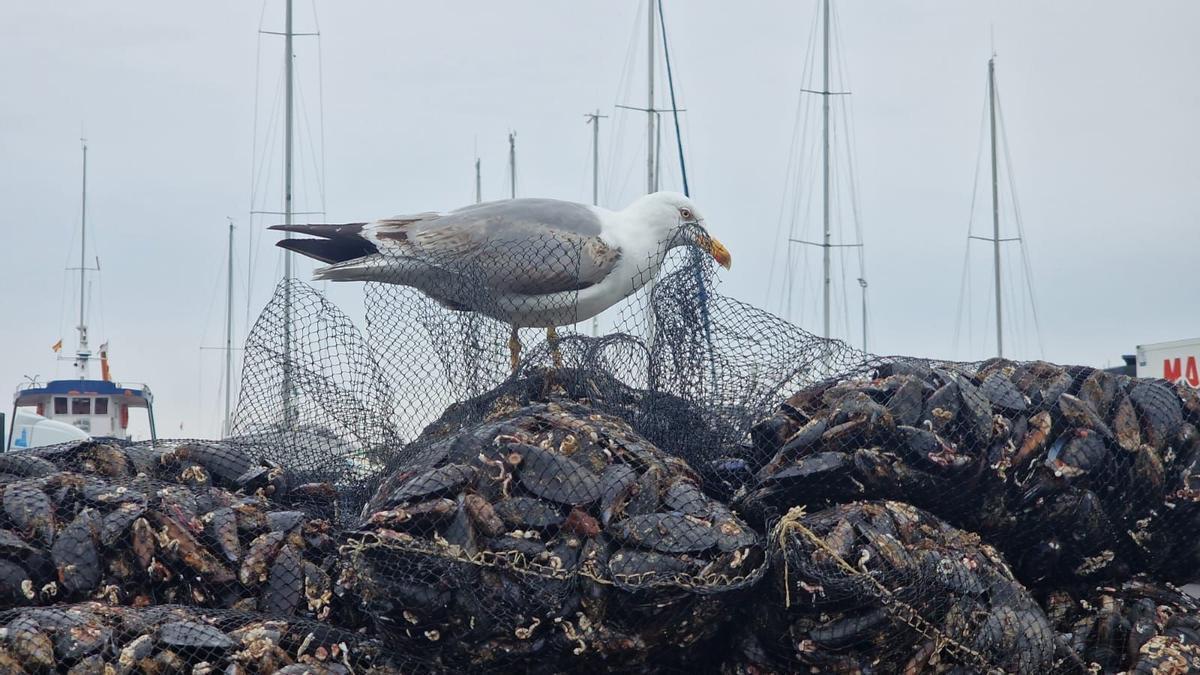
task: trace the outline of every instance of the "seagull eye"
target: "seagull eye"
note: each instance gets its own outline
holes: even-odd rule
[[[680,215],[685,219],[691,219],[693,214],[690,209],[686,207],[682,207],[680,210]]]

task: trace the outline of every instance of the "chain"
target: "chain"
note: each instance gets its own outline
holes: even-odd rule
[[[820,537],[800,522],[806,515],[803,506],[791,508],[778,524],[775,535],[781,551],[786,551],[784,539],[791,531],[798,531],[808,540],[821,549],[849,575],[856,578],[865,578],[877,590],[879,602],[887,613],[925,638],[945,647],[946,651],[980,668],[985,672],[1003,674],[1003,672],[978,652],[948,636],[919,614],[912,606],[898,598],[876,578],[854,567]],[[790,607],[790,585],[788,578],[787,556],[784,555],[785,606]]]
[[[369,549],[383,549],[422,554],[481,567],[501,568],[546,579],[567,581],[579,576],[602,585],[641,588],[665,587],[691,589],[715,589],[726,590],[759,579],[765,571],[765,562],[746,575],[713,574],[700,576],[680,572],[662,573],[653,571],[625,574],[609,573],[606,577],[594,560],[586,560],[574,571],[533,561],[520,551],[480,551],[474,554],[467,553],[457,545],[421,540],[406,534],[382,535],[376,532],[360,533],[361,538],[342,545],[341,550],[347,553],[360,553]]]

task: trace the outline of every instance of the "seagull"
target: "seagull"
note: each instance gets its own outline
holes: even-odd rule
[[[276,245],[329,264],[314,271],[314,280],[383,282],[413,287],[450,310],[476,312],[511,325],[509,344],[512,370],[516,371],[521,350],[518,328],[546,328],[552,347],[557,339],[555,328],[592,318],[637,291],[656,276],[670,249],[687,244],[697,245],[728,270],[731,263],[730,252],[707,232],[705,220],[688,197],[674,192],[657,192],[641,197],[619,212],[581,203],[541,198],[526,198],[479,203],[447,212],[427,212],[357,223],[274,225],[271,229],[318,237],[283,239]]]

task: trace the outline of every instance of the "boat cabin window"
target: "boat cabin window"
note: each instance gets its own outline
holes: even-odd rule
[[[66,397],[54,397],[54,413],[57,415],[63,415],[68,414],[68,403]]]
[[[91,398],[78,397],[72,399],[72,415],[91,415]]]
[[[106,398],[96,398],[94,404],[94,413],[98,415],[104,415],[108,414],[108,406],[109,400]]]

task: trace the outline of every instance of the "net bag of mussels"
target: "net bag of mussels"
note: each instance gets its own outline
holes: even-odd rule
[[[338,549],[332,523],[296,506],[329,489],[303,485],[289,488],[284,472],[252,460],[235,447],[209,442],[169,442],[152,448],[90,442],[40,449],[34,454],[0,454],[0,469],[6,474],[0,485],[0,594],[6,607],[90,600],[137,606],[177,603],[203,607],[263,611],[280,618],[299,617],[355,625],[354,616],[335,613],[332,579]]]
[[[390,675],[413,671],[413,665],[398,654],[391,653],[376,639],[307,620],[268,614],[202,609],[179,605],[162,605],[143,608],[112,606],[97,601],[43,608],[18,608],[0,614],[0,672],[12,675],[43,673],[68,673],[72,675],[108,675],[114,673],[186,673],[204,675],[249,673],[299,675],[348,675],[352,673]]]
[[[1166,581],[1188,582],[1200,567],[1200,433],[1200,395],[1185,386],[1119,376],[1095,369],[993,360],[974,367],[913,361],[885,361],[855,376],[823,382],[797,392],[756,428],[756,451],[768,460],[740,501],[748,510],[776,515],[797,504],[816,507],[863,498],[893,498],[917,505],[956,525],[977,532],[1007,555],[1022,582],[1035,588],[1127,578],[1131,573],[1148,572]]]
[[[441,667],[499,667],[520,661],[547,667],[648,667],[661,657],[676,660],[717,633],[729,609],[765,572],[767,562],[761,538],[725,505],[704,495],[695,473],[683,461],[665,454],[633,432],[626,423],[565,399],[506,409],[502,399],[484,422],[439,437],[418,440],[428,461],[389,475],[365,508],[362,528],[343,547],[340,587],[354,595],[379,632]]]
[[[1002,554],[1014,577],[1047,612],[1062,614],[1066,602],[1082,612],[1074,622],[1056,620],[1057,653],[1065,644],[1070,655],[1056,667],[1097,669],[1110,672],[1162,666],[1165,672],[1190,672],[1190,604],[1149,595],[1133,600],[1117,591],[1138,572],[1155,588],[1194,580],[1200,573],[1199,521],[1200,453],[1200,397],[1188,387],[1120,376],[1094,369],[996,360],[970,365],[891,359],[865,363],[862,368],[800,389],[754,427],[753,440],[759,466],[755,481],[740,492],[737,504],[756,519],[776,521],[793,506],[803,506],[819,520],[830,507],[862,499],[897,499],[921,507],[942,521],[975,533]],[[871,536],[856,525],[838,531],[807,527],[829,546],[816,549],[814,556],[845,541],[843,535],[871,543]],[[934,598],[950,597],[921,575],[917,586]],[[870,597],[871,584],[859,589],[860,597]],[[871,556],[878,562],[880,549],[872,545]]]
[[[779,521],[772,534],[772,574],[761,608],[751,614],[736,640],[734,653],[724,666],[725,672],[862,672],[897,673],[946,672],[1045,673],[1074,656],[1060,644],[1046,616],[1029,593],[1015,579],[999,554],[975,535],[952,527],[930,514],[898,501],[853,502],[811,514],[797,507]]]

